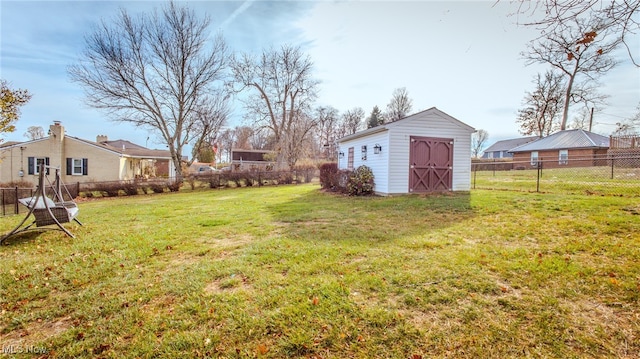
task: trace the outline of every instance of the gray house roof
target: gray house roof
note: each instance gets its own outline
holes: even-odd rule
[[[532,136],[526,137],[498,141],[483,151],[486,153],[491,152],[506,151],[510,150],[514,148],[533,141],[539,138],[536,136]]]
[[[523,152],[568,149],[609,148],[609,138],[604,136],[580,129],[576,129],[574,130],[570,130],[560,131],[543,138],[511,149],[508,151],[512,153]]]

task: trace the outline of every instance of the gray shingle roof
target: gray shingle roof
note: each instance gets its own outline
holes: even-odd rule
[[[513,148],[508,151],[513,153],[518,152],[540,151],[549,150],[596,148],[609,148],[609,138],[601,135],[579,129],[571,130],[560,131],[538,140]]]
[[[490,152],[507,151],[511,149],[533,141],[539,138],[536,136],[531,136],[529,137],[525,137],[498,141],[483,151],[486,152]]]

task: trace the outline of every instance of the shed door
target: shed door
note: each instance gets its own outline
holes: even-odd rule
[[[410,159],[409,192],[418,193],[437,191],[448,191],[452,189],[453,142],[453,139],[418,137],[411,136],[410,141]]]

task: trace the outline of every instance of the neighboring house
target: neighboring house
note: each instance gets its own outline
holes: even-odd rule
[[[513,153],[514,163],[521,162],[523,167],[537,167],[539,163],[543,163],[543,168],[580,167],[600,166],[607,164],[607,151],[609,147],[609,138],[604,136],[580,129],[560,131],[543,138],[514,148],[509,151]]]
[[[513,154],[508,151],[514,148],[539,139],[539,137],[535,136],[531,136],[529,137],[525,137],[498,141],[486,149],[485,150],[482,157],[484,159],[493,159],[512,158]]]
[[[275,152],[268,150],[254,150],[232,149],[231,154],[232,159],[231,164],[231,169],[234,171],[245,171],[249,170],[256,171],[270,171],[274,169],[275,163]]]
[[[113,181],[155,177],[173,176],[175,172],[169,151],[148,149],[124,140],[111,141],[105,136],[97,136],[96,142],[89,141],[66,135],[64,128],[57,120],[50,128],[48,137],[4,146],[0,150],[0,182],[7,182],[21,180],[27,181],[37,184],[39,169],[39,164],[43,163],[60,169],[61,178],[64,183],[101,181]]]
[[[343,169],[353,169],[365,164],[373,170],[375,184],[374,191],[382,195],[432,192],[437,191],[470,191],[471,165],[471,136],[475,129],[436,108],[432,107],[394,122],[371,128],[342,138],[338,140],[338,168]]]

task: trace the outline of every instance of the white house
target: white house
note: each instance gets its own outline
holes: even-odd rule
[[[433,107],[393,122],[361,131],[338,140],[338,169],[353,169],[365,164],[373,170],[375,185],[375,193],[383,195],[432,192],[437,191],[470,191],[471,169],[471,136],[476,129]]]

